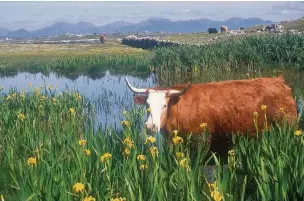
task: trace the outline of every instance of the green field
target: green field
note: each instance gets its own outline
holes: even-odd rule
[[[8,93],[2,90],[9,86],[0,86],[0,93],[0,193],[5,201],[30,200],[36,201],[53,200],[115,201],[128,200],[136,201],[157,200],[185,200],[190,201],[213,200],[217,201],[226,200],[304,200],[304,158],[303,115],[296,126],[286,125],[275,125],[258,132],[256,138],[250,139],[245,136],[233,136],[232,140],[234,145],[228,153],[228,158],[211,153],[206,138],[208,134],[208,124],[205,128],[200,146],[194,150],[190,145],[191,138],[181,139],[177,130],[173,136],[171,145],[164,143],[161,147],[157,147],[158,140],[155,135],[148,135],[145,130],[140,129],[144,122],[143,118],[147,111],[142,108],[135,107],[128,111],[120,111],[124,116],[121,130],[110,128],[103,130],[95,128],[95,109],[103,105],[106,100],[95,102],[75,91],[58,92],[57,86],[29,86],[19,91],[11,87]],[[255,35],[222,40],[199,47],[188,45],[177,47],[157,48],[149,51],[121,45],[114,36],[105,44],[56,44],[52,45],[40,44],[16,44],[0,43],[0,67],[3,74],[13,71],[55,72],[74,73],[93,75],[109,70],[114,73],[144,73],[155,72],[161,87],[189,81],[193,83],[210,82],[231,79],[247,79],[257,77],[283,75],[287,83],[292,87],[295,98],[304,100],[304,35],[282,34],[284,35]],[[205,41],[211,36],[201,33],[167,37],[171,40],[179,40],[194,43]],[[264,115],[267,121],[267,109],[257,108],[258,115]],[[211,173],[205,171],[211,168]]]

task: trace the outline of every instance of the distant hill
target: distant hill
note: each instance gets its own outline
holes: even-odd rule
[[[58,22],[50,26],[32,32],[32,37],[48,36],[52,36],[66,34],[66,33],[79,34],[92,33],[96,32],[97,33],[99,32],[99,28],[93,24],[91,23],[81,21],[75,24],[68,23],[64,22]]]
[[[25,29],[18,29],[18,30],[11,32],[9,32],[6,36],[6,37],[13,38],[20,38],[18,37],[27,38],[32,37],[32,33],[28,31]]]
[[[10,31],[10,30],[4,28],[0,28],[0,36],[4,36],[8,34]]]
[[[97,27],[94,24],[82,21],[75,24],[63,22],[58,22],[51,25],[47,27],[30,32],[24,29],[21,29],[7,33],[6,29],[0,29],[0,37],[22,38],[59,35],[69,33],[75,34],[96,33],[112,33],[114,32],[127,33],[146,32],[144,31],[152,32],[156,32],[181,33],[200,32],[207,31],[211,27],[219,29],[221,25],[226,25],[230,29],[239,29],[240,26],[246,28],[260,24],[268,24],[272,23],[271,21],[260,19],[262,18],[249,18],[245,19],[236,17],[221,21],[216,21],[205,18],[193,20],[177,21],[172,21],[168,19],[164,18],[151,18],[138,23],[133,23],[125,21],[118,21]]]
[[[125,21],[118,21],[104,25],[98,27],[101,33],[102,32],[111,33],[116,32],[120,32],[120,30],[124,29],[126,27],[134,25],[136,23],[133,23]]]
[[[269,24],[273,21],[264,20],[257,18],[250,18],[246,19],[238,18],[231,18],[227,20],[223,21],[215,21],[205,18],[195,20],[177,21],[172,21],[168,19],[160,18],[151,18],[140,23],[122,27],[120,28],[120,32],[142,32],[146,31],[153,32],[158,32],[162,31],[170,33],[183,33],[198,32],[207,31],[211,27],[219,29],[221,25],[226,25],[230,29],[238,29],[241,27],[247,28],[259,24]]]

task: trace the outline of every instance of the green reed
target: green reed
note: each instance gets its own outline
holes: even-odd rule
[[[154,54],[152,58],[152,63],[155,70],[159,72],[166,71],[170,71],[182,73],[185,72],[196,72],[207,69],[224,70],[228,71],[237,70],[251,70],[257,67],[266,67],[275,64],[290,65],[294,68],[304,70],[304,35],[287,34],[279,35],[275,35],[246,36],[241,38],[236,38],[202,46],[190,45],[184,45],[177,47],[158,48],[154,50]]]
[[[27,91],[11,89],[8,93],[1,92],[0,97],[1,104],[0,117],[0,168],[1,174],[0,193],[7,200],[91,200],[85,198],[91,196],[97,200],[140,200],[243,200],[247,199],[278,200],[286,200],[296,198],[303,198],[303,148],[304,139],[302,134],[295,135],[294,131],[299,130],[289,126],[271,128],[263,133],[258,139],[249,139],[245,137],[233,137],[235,153],[230,155],[228,169],[223,167],[216,157],[208,154],[207,132],[202,137],[201,145],[194,147],[190,143],[192,138],[180,139],[178,131],[174,132],[170,138],[171,144],[165,143],[159,148],[157,136],[149,135],[142,128],[145,109],[134,108],[123,112],[122,131],[111,128],[102,131],[94,126],[95,106],[89,103],[88,99],[75,92],[70,91],[58,92],[55,86],[44,86],[39,88],[30,87]],[[205,168],[214,160],[218,169],[213,173],[215,184],[208,183]]]
[[[145,143],[148,136],[144,131],[140,131],[140,127],[137,116],[143,116],[146,111],[132,110],[125,113],[124,129],[120,132],[109,128],[105,131],[99,130],[94,127],[92,119],[94,118],[93,106],[89,107],[86,98],[74,93],[66,92],[61,94],[57,93],[54,86],[50,86],[39,89],[33,87],[28,92],[12,90],[8,93],[1,93],[1,114],[0,121],[2,128],[0,133],[1,147],[0,156],[1,164],[0,168],[1,172],[0,194],[4,195],[5,200],[82,200],[89,195],[99,200],[109,200],[113,198],[122,197],[128,200],[178,200],[183,199],[187,200],[200,199],[203,195],[202,186],[206,185],[200,165],[204,155],[198,156],[197,160],[190,161],[188,153],[182,143],[164,147],[164,151],[160,152],[157,147],[157,143],[151,140]],[[185,161],[180,165],[180,159],[175,156],[176,151],[183,152]],[[79,192],[72,187],[77,183],[84,184],[85,188]],[[109,158],[101,159],[107,153],[111,154]],[[145,156],[144,161],[137,157],[141,154]],[[197,176],[202,177],[198,181]],[[195,167],[195,171],[190,170]],[[211,195],[205,195],[206,198]]]
[[[55,57],[47,60],[43,59],[39,59],[27,61],[25,60],[20,66],[20,64],[12,66],[3,66],[0,70],[2,73],[6,73],[14,71],[28,72],[48,72],[71,73],[83,73],[87,74],[92,75],[105,72],[106,70],[118,72],[149,72],[149,54],[145,53],[138,53],[136,54],[104,54],[69,56],[58,58]]]
[[[272,126],[268,131],[264,130],[257,139],[251,139],[247,137],[233,136],[234,150],[230,151],[228,161],[229,171],[224,172],[219,168],[220,174],[217,175],[217,180],[220,186],[222,186],[226,192],[226,199],[229,200],[302,200],[304,197],[304,156],[301,154],[304,150],[304,139],[301,130],[296,130],[285,124],[283,127],[276,125]]]

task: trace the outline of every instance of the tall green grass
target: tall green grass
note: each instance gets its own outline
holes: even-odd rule
[[[245,70],[252,70],[258,67],[263,68],[269,65],[290,65],[292,68],[304,70],[304,35],[285,34],[281,35],[274,35],[246,36],[245,37],[228,40],[212,44],[201,46],[191,45],[186,45],[175,47],[158,48],[154,50],[154,54],[152,58],[152,64],[157,72],[170,71],[180,73],[189,72],[196,72],[208,69],[213,69],[230,71]]]
[[[0,134],[1,147],[0,156],[1,164],[0,169],[2,173],[1,176],[0,193],[4,195],[5,200],[81,200],[88,196],[92,196],[98,200],[109,200],[113,198],[122,197],[128,200],[178,200],[183,199],[190,200],[194,199],[199,200],[203,195],[202,186],[207,185],[202,173],[203,169],[199,165],[204,155],[199,156],[196,161],[190,162],[187,152],[182,145],[166,146],[164,152],[158,153],[155,142],[145,143],[148,136],[136,126],[135,115],[143,116],[144,112],[132,111],[125,113],[124,132],[119,132],[110,128],[106,131],[97,130],[93,123],[94,114],[91,107],[88,108],[86,99],[74,93],[67,92],[60,95],[49,89],[39,90],[35,89],[28,92],[18,92],[14,90],[7,94],[1,94],[1,113],[0,122],[2,126]],[[85,188],[81,193],[77,193],[72,187],[77,183],[83,183]],[[177,150],[185,154],[183,166],[179,164],[180,160],[174,155]],[[107,153],[111,154],[109,160],[102,161],[102,156]],[[195,171],[187,171],[188,162],[191,168],[196,167]],[[137,159],[140,154],[145,155],[145,160]],[[132,142],[132,146],[125,140],[129,138]],[[85,150],[90,150],[90,155],[86,154]],[[33,157],[36,161],[27,161]],[[79,141],[84,139],[86,143]]]
[[[0,73],[8,73],[13,71],[24,72],[42,72],[47,73],[51,72],[68,73],[81,73],[94,76],[95,74],[102,73],[108,70],[112,72],[129,72],[140,73],[149,72],[149,68],[148,68],[150,60],[149,58],[149,54],[145,53],[139,54],[121,54],[117,55],[111,54],[103,54],[89,55],[71,56],[51,59],[37,58],[36,60],[24,61],[23,64],[13,65],[5,65],[0,68]]]
[[[223,172],[218,165],[217,181],[227,193],[227,200],[303,200],[304,196],[304,159],[302,153],[304,150],[304,141],[303,134],[295,135],[301,131],[296,131],[287,125],[282,127],[275,125],[269,130],[264,132],[256,139],[251,139],[247,137],[233,136],[234,152],[230,152],[228,165],[230,171]]]
[[[128,200],[255,200],[303,200],[304,187],[303,183],[304,173],[303,155],[304,147],[304,135],[295,135],[294,131],[299,130],[288,125],[281,127],[276,126],[264,132],[256,139],[238,136],[233,138],[234,146],[234,154],[230,155],[228,169],[223,166],[215,156],[207,154],[206,135],[202,135],[203,141],[197,149],[190,149],[189,143],[191,138],[181,140],[176,138],[176,144],[163,144],[161,152],[156,141],[142,129],[144,110],[135,108],[128,111],[123,111],[124,118],[122,131],[118,131],[111,128],[104,130],[97,129],[95,125],[95,106],[89,103],[88,99],[74,92],[57,93],[55,86],[47,86],[40,89],[31,88],[27,91],[18,91],[11,89],[9,93],[1,93],[0,120],[0,172],[0,194],[3,194],[5,200],[83,200],[90,195],[98,200],[109,200],[117,198],[124,198]],[[213,171],[213,179],[217,184],[208,183],[207,179],[210,175],[203,171],[212,161],[216,163],[217,171]],[[77,182],[80,188],[78,193],[74,187]],[[28,161],[31,157],[37,160]],[[221,199],[214,199],[216,196]]]

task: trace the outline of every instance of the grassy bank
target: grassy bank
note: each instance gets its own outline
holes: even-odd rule
[[[161,48],[155,49],[152,61],[155,70],[159,72],[168,70],[182,73],[185,72],[193,72],[205,69],[223,69],[227,71],[250,70],[260,67],[263,68],[268,65],[278,64],[285,65],[289,65],[296,69],[304,70],[304,35],[299,35],[286,34],[282,35],[266,35],[245,37],[241,38],[228,40],[213,44],[197,47],[199,46],[185,46]]]
[[[120,45],[118,41],[111,41],[105,44],[10,44],[8,43],[0,44],[0,48],[4,51],[0,51],[0,71],[3,73],[15,71],[32,71],[44,72],[57,71],[69,73],[87,73],[89,74],[102,72],[106,70],[131,71],[138,72],[147,71],[148,61],[149,55],[143,50]]]
[[[15,200],[83,200],[88,201],[90,195],[97,200],[156,200],[270,200],[288,200],[303,199],[304,158],[304,138],[299,128],[283,127],[272,127],[266,130],[256,139],[251,140],[244,137],[234,137],[234,151],[230,151],[228,167],[224,172],[223,166],[216,158],[207,153],[207,145],[203,139],[200,149],[195,149],[196,156],[189,152],[187,140],[179,138],[179,133],[171,139],[173,143],[170,145],[164,144],[161,149],[157,146],[158,140],[155,135],[150,136],[140,129],[145,111],[136,109],[128,111],[122,111],[125,117],[122,123],[124,130],[120,132],[110,129],[103,131],[94,129],[94,110],[96,106],[88,103],[87,98],[73,92],[58,93],[55,86],[47,86],[39,89],[31,87],[26,91],[16,91],[12,88],[8,94],[0,93],[1,106],[0,115],[0,167],[1,175],[0,192],[6,201]],[[211,163],[216,164],[217,170],[213,172],[214,184],[206,179],[211,176],[203,170]],[[258,116],[268,112],[257,107]],[[208,132],[208,127],[204,133]]]

